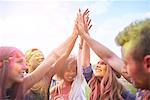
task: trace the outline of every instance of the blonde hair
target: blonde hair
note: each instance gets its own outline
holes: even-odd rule
[[[29,73],[33,72],[44,59],[44,55],[43,54],[39,49],[35,48],[33,49],[31,49],[25,52],[26,62],[28,66],[28,69]],[[31,62],[32,64],[32,59],[35,59],[37,61],[33,63],[36,65],[34,66],[31,64]]]
[[[28,66],[28,72],[30,73],[34,71],[40,64],[44,59],[44,55],[43,54],[39,49],[33,48],[35,49],[31,49],[27,51],[26,52],[25,54],[26,58],[26,62]],[[43,100],[45,100],[47,95],[48,89],[48,85],[46,85],[46,83],[42,78],[42,80],[35,84],[35,85],[30,89],[36,93],[38,93],[42,95],[45,99]],[[33,61],[32,63],[33,59],[37,60],[36,61],[35,63],[34,61],[34,65],[32,65]]]

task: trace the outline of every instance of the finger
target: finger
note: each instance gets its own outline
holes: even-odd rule
[[[87,9],[86,10],[84,14],[87,15],[90,11]]]
[[[89,17],[89,13],[85,16],[88,18]]]
[[[86,16],[83,16],[83,20],[84,24],[86,24],[87,18]]]
[[[88,13],[89,12],[87,8],[86,10],[83,14],[84,24],[85,22],[85,20]]]
[[[86,10],[83,14],[84,17],[88,12],[89,12],[87,8]]]
[[[89,20],[89,13],[86,17],[86,24]]]
[[[86,21],[86,20],[89,16],[89,14],[87,12],[84,16],[83,14],[84,21]]]
[[[81,10],[79,8],[79,15],[82,16]]]
[[[79,7],[79,9],[79,14],[81,11]]]
[[[91,29],[92,25],[90,25],[89,30]]]
[[[89,17],[86,18],[86,23],[90,22],[89,21]]]
[[[80,15],[81,14],[77,13],[77,21],[80,22],[81,18],[80,19]]]
[[[88,27],[89,26],[91,22],[91,18],[88,23]]]
[[[87,8],[83,14],[83,15],[87,15],[86,14],[88,10]]]
[[[88,11],[84,14],[86,15],[89,14],[90,11]]]
[[[83,21],[82,18],[83,20],[80,8],[79,10],[79,16],[81,21]]]
[[[88,27],[89,18],[86,18],[85,26]]]
[[[79,11],[78,16],[81,21],[82,21],[82,17],[81,19],[82,16],[80,8]]]
[[[81,23],[85,24],[84,23],[84,19],[81,13],[80,12],[80,17],[79,15]]]

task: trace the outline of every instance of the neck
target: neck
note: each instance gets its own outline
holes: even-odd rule
[[[71,85],[70,82],[67,82],[63,81],[61,89],[61,93],[64,94],[68,94],[69,93],[71,89]]]
[[[72,83],[73,82],[69,82],[65,81],[63,83],[64,87],[70,87]]]

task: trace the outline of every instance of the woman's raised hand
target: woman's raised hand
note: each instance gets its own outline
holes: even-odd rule
[[[85,35],[83,34],[88,33],[89,29],[92,27],[91,23],[91,19],[89,19],[89,11],[87,8],[86,11],[82,14],[80,9],[79,8],[79,13],[77,15],[76,27],[77,27],[79,33],[77,34],[81,35]]]

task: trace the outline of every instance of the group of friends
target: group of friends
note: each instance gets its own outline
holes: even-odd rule
[[[72,34],[61,44],[56,48],[45,58],[43,54],[39,49],[35,48],[28,50],[25,54],[15,47],[11,47],[5,46],[0,47],[0,100],[71,100],[72,91],[73,85],[72,85],[76,77],[79,73],[84,76],[84,78],[88,85],[90,89],[85,91],[89,91],[90,95],[86,100],[150,100],[150,19],[146,19],[139,21],[133,22],[122,31],[118,34],[115,40],[117,44],[121,47],[122,58],[119,57],[109,49],[96,40],[91,37],[89,31],[92,26],[88,8],[83,12],[79,11],[76,18]],[[80,37],[80,41],[79,48],[81,58],[79,62],[82,67],[82,71],[80,73],[78,70],[78,61],[77,56],[70,54],[75,44],[78,37]],[[118,80],[122,76],[136,88],[137,88],[137,93],[135,94],[130,93]],[[90,47],[100,59],[94,69],[90,61]],[[55,86],[51,87],[52,79],[56,75],[59,82]]]

